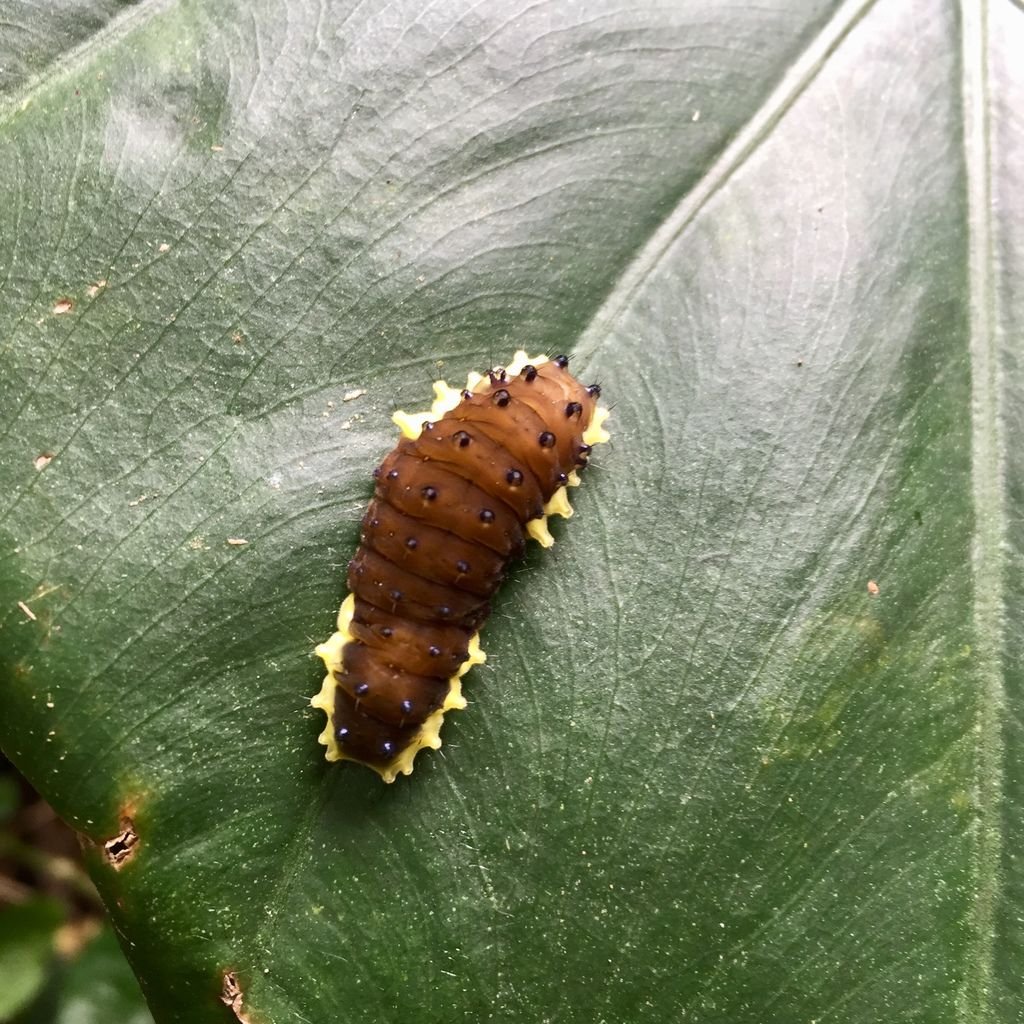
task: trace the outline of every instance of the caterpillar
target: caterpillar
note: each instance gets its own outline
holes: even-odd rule
[[[335,634],[315,649],[328,670],[321,689],[310,703],[327,714],[327,723],[319,737],[328,761],[349,760],[368,766],[389,783],[413,771],[413,762],[420,749],[441,747],[440,731],[445,711],[466,708],[460,680],[471,667],[485,661],[478,634],[490,611],[489,602],[510,562],[523,554],[528,536],[548,548],[555,542],[546,524],[550,515],[571,516],[567,488],[578,485],[594,445],[608,441],[599,385],[583,386],[568,371],[568,357],[531,357],[519,350],[507,367],[470,375],[465,389],[457,390],[437,380],[431,410],[421,414],[394,413],[403,437],[374,472],[375,492],[362,521],[360,545],[348,568],[349,595],[340,607]]]

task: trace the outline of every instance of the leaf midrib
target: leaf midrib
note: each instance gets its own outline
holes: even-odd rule
[[[1005,641],[1004,546],[1007,534],[1004,490],[1005,442],[1002,432],[1001,379],[995,326],[997,322],[991,211],[991,161],[988,64],[988,0],[960,0],[964,145],[969,318],[968,346],[971,375],[971,437],[972,497],[974,518],[972,606],[975,660],[979,682],[976,728],[977,735],[974,794],[978,815],[975,831],[973,904],[970,911],[969,953],[957,1002],[958,1017],[967,1023],[991,1020],[996,906],[1001,885],[1003,766],[1002,712],[1005,702],[1004,678]]]
[[[830,57],[876,4],[877,0],[845,0],[818,34],[795,60],[765,100],[735,134],[704,173],[689,190],[680,195],[668,213],[653,230],[649,239],[624,265],[622,272],[614,279],[601,305],[581,331],[575,349],[575,357],[582,361],[591,357],[608,338],[615,322],[665,256],[707,205],[729,182],[770,136],[776,126],[816,78]]]
[[[96,53],[115,43],[130,33],[141,23],[161,13],[176,4],[179,0],[137,0],[136,4],[111,17],[101,28],[66,50],[57,52],[45,67],[31,75],[9,94],[6,99],[0,98],[0,128],[4,127],[11,119],[27,107],[35,96],[46,89],[52,81],[63,75],[71,75],[92,59]]]

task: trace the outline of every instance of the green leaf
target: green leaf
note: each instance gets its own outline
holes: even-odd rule
[[[152,1024],[152,1017],[147,1010],[139,987],[110,928],[106,926],[70,963],[53,972],[44,994],[29,1012],[19,1017],[17,1024],[140,1024]]]
[[[1022,988],[1022,645],[1024,517],[1021,302],[1024,11],[1009,0],[623,4],[230,2],[29,4],[0,0],[0,22],[23,26],[0,40],[0,238],[0,640],[3,750],[94,847],[92,869],[159,1022],[226,1021],[221,992],[251,1021],[986,1021],[1018,1020]],[[534,552],[506,583],[483,635],[489,663],[466,678],[471,707],[444,725],[445,747],[392,787],[361,768],[322,763],[314,644],[330,633],[375,463],[393,445],[392,409],[424,404],[431,379],[497,364],[517,349],[572,352],[576,371],[605,385],[613,435],[549,553]],[[87,29],[46,33],[82,7]]]
[[[40,897],[23,904],[0,907],[0,978],[4,982],[0,986],[0,1021],[7,1021],[35,998],[45,981],[48,969],[54,956],[53,936],[63,919],[62,908],[51,899]]]

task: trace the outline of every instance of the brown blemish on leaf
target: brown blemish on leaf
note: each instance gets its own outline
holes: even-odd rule
[[[121,832],[103,843],[103,848],[106,859],[116,870],[121,870],[134,856],[139,843],[139,837],[135,830],[133,821],[128,816],[122,816],[120,823]]]
[[[251,1019],[243,1009],[243,992],[236,974],[232,971],[226,971],[223,976],[222,992],[220,997],[222,1002],[231,1009],[240,1024],[251,1024]]]
[[[107,279],[102,279],[95,282],[87,288],[87,295],[91,298],[95,298],[100,291],[106,287],[107,283]]]
[[[39,471],[43,470],[53,459],[55,457],[53,453],[49,452],[42,452],[34,459],[33,463],[36,470]]]
[[[879,594],[880,590],[879,586],[876,581],[870,579],[867,583],[867,589],[868,593],[872,596],[876,596]]]
[[[72,311],[74,307],[74,303],[72,299],[67,297],[62,297],[55,302],[52,308],[53,315],[61,315],[66,314]]]

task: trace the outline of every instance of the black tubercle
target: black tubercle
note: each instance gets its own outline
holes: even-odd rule
[[[508,391],[504,389],[499,389],[493,393],[492,397],[495,404],[500,407],[504,407],[508,405],[510,401],[510,395]]]
[[[569,363],[569,357],[563,354],[556,356],[553,360],[554,364],[560,368],[563,369],[567,368]]]

